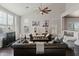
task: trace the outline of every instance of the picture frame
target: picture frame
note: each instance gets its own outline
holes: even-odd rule
[[[29,27],[28,26],[24,26],[24,32],[27,33],[29,32]]]
[[[48,20],[45,20],[43,26],[44,27],[48,27],[49,26],[48,23],[49,23]]]
[[[40,22],[38,21],[32,21],[32,26],[39,26],[40,24]]]

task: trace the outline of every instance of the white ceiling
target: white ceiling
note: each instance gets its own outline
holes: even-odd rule
[[[20,16],[25,15],[27,13],[28,15],[29,12],[38,10],[38,7],[41,6],[41,3],[0,3],[0,5],[12,12]],[[48,4],[44,3],[42,4],[45,8],[45,6],[49,6],[50,10],[53,4],[55,6],[53,7],[58,6],[62,6],[64,4],[58,3],[50,3]],[[25,8],[28,7],[30,8]],[[50,6],[51,6],[51,7],[50,8]],[[53,8],[52,7],[52,9],[53,9]]]
[[[34,4],[31,4],[21,3],[1,3],[0,5],[12,12],[16,14],[21,16],[22,15],[23,15],[28,12],[30,12],[31,8],[33,10],[33,8],[34,8],[38,5]],[[29,6],[29,8],[25,8],[28,6]],[[31,6],[32,6],[32,7],[31,7]]]
[[[67,15],[67,17],[79,17],[79,10],[77,10]]]

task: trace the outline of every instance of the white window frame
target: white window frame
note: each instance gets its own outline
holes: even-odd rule
[[[2,12],[6,14],[6,19],[7,17],[7,13],[4,11],[0,11],[1,12]],[[6,20],[6,24],[0,24],[1,25],[7,25],[7,18]]]
[[[9,30],[8,27],[11,26],[14,28],[14,32],[15,30],[15,15],[8,13],[4,11],[2,11],[0,12],[6,13],[6,24],[0,24],[0,26],[6,26],[6,29]],[[8,24],[8,15],[14,16],[13,17],[13,24],[11,25]],[[5,30],[5,32],[6,32],[6,31]]]

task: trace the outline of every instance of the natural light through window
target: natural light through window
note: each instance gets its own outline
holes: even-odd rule
[[[13,16],[12,15],[8,15],[8,25],[13,25]]]
[[[12,14],[10,14],[6,12],[2,11],[0,11],[0,28],[1,32],[0,33],[3,32],[4,32],[8,31],[13,30],[14,25],[15,23],[14,24],[15,16]]]
[[[5,25],[7,24],[7,17],[6,13],[2,12],[0,12],[0,24]]]

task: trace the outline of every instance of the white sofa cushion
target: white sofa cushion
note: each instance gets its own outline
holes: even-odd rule
[[[74,43],[76,40],[76,38],[75,37],[65,36],[64,37],[63,42],[67,44],[69,48],[74,48]]]

